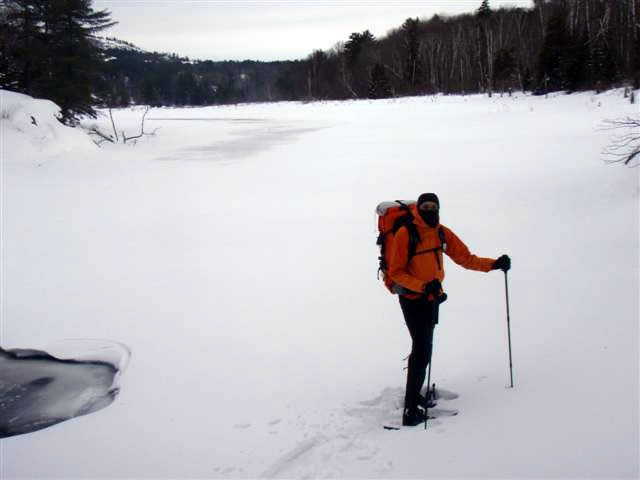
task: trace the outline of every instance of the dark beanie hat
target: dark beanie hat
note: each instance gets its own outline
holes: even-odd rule
[[[434,202],[438,205],[438,208],[440,208],[440,203],[438,198],[436,194],[434,193],[424,193],[419,196],[417,204],[418,206],[427,201]]]

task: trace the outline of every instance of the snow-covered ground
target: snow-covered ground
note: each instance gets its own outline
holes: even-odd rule
[[[134,144],[95,146],[81,130],[61,127],[53,118],[55,105],[1,92],[2,272],[1,347],[41,348],[71,337],[120,341],[133,351],[116,403],[99,412],[1,442],[0,478],[250,478],[261,477],[408,478],[638,477],[639,170],[603,163],[600,153],[613,134],[599,129],[603,120],[639,114],[618,90],[605,93],[504,98],[446,96],[334,103],[286,103],[194,109],[154,109],[147,115],[146,131],[159,130]],[[380,201],[416,197],[427,190],[439,193],[443,220],[479,255],[494,257],[507,252],[514,262],[509,278],[515,388],[509,390],[504,274],[464,271],[446,259],[448,302],[443,305],[435,339],[433,381],[460,396],[440,404],[461,410],[459,416],[433,420],[427,429],[383,430],[382,424],[399,420],[409,339],[397,301],[378,280],[375,207]],[[115,111],[117,130],[138,133],[141,110]],[[97,121],[107,131],[111,122],[104,116]]]

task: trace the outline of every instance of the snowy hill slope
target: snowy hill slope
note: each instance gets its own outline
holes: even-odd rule
[[[245,478],[265,477],[424,478],[638,477],[638,170],[605,165],[599,155],[612,133],[597,129],[604,119],[638,114],[619,91],[545,97],[426,97],[396,100],[151,110],[146,121],[158,134],[134,145],[79,146],[62,155],[55,145],[35,150],[28,141],[7,143],[3,154],[2,347],[37,347],[66,338],[114,339],[131,347],[132,357],[116,402],[105,410],[34,433],[2,441],[2,478],[64,477]],[[460,396],[441,405],[460,409],[459,416],[434,420],[428,429],[382,430],[382,424],[397,417],[410,341],[397,303],[376,278],[377,256],[374,208],[379,201],[415,197],[425,190],[440,194],[443,221],[480,256],[512,255],[510,283],[515,389],[508,389],[504,274],[468,272],[446,260],[448,302],[443,305],[435,339],[433,379],[439,386]],[[141,112],[123,109],[115,117],[121,128],[136,128]],[[44,168],[10,160],[35,151]],[[15,126],[1,120],[4,135]]]
[[[115,49],[126,50],[136,52],[144,52],[144,50],[129,42],[121,40],[116,38],[110,37],[98,37],[98,41],[100,45],[101,49],[106,50],[111,49]]]

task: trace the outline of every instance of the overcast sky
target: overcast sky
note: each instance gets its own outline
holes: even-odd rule
[[[102,34],[128,41],[146,50],[179,54],[193,59],[230,60],[283,60],[304,58],[316,49],[329,50],[339,41],[346,41],[351,33],[369,30],[378,38],[384,36],[390,29],[397,28],[409,17],[429,18],[435,14],[455,14],[476,11],[482,0],[444,0],[402,1],[300,0],[294,1],[270,0],[94,0],[94,10],[108,9],[119,24]],[[495,9],[503,5],[530,7],[532,0],[490,0],[491,7]]]

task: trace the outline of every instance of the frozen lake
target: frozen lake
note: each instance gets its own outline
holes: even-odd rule
[[[53,123],[31,131],[12,116],[3,120],[2,197],[2,348],[37,348],[69,338],[97,338],[121,342],[133,352],[114,404],[94,413],[2,441],[1,478],[239,478],[276,477],[387,478],[432,477],[637,477],[638,471],[638,170],[606,165],[599,154],[613,134],[599,129],[604,119],[638,114],[619,91],[545,97],[423,97],[381,101],[264,104],[150,111],[144,129],[156,133],[132,144],[95,146],[80,132],[63,132]],[[469,272],[446,260],[448,302],[443,305],[435,342],[433,381],[460,396],[441,405],[459,409],[460,416],[435,420],[431,430],[384,431],[381,424],[398,419],[409,341],[397,301],[377,279],[376,206],[381,201],[416,197],[427,190],[439,193],[442,219],[476,254],[493,258],[507,252],[514,262],[509,277],[516,389],[508,389],[504,275]],[[114,111],[117,130],[138,133],[141,109]],[[96,122],[109,132],[108,116]]]

